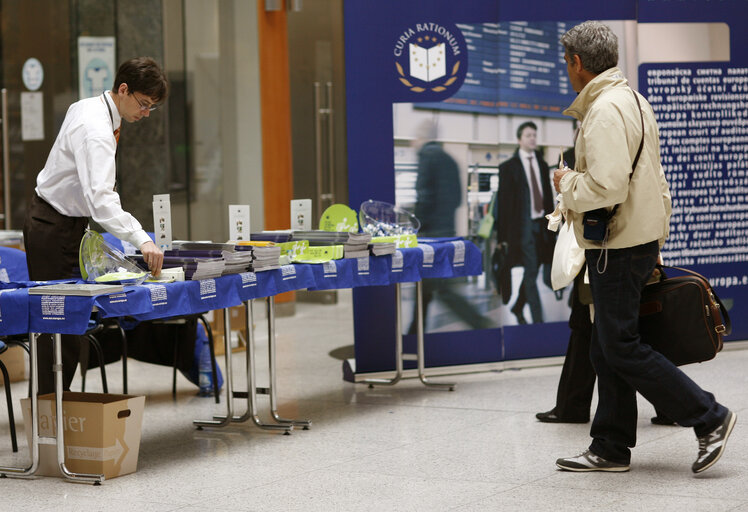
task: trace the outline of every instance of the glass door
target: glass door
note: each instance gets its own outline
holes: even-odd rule
[[[78,99],[73,87],[74,79],[70,44],[69,3],[55,0],[1,0],[0,5],[0,86],[2,93],[2,173],[0,201],[1,224],[4,229],[22,229],[27,202],[33,196],[37,174],[43,167],[59,127],[70,103]]]
[[[289,65],[290,69],[294,197],[301,199],[310,198],[313,202],[313,228],[317,228],[321,212],[332,203],[347,203],[348,196],[345,110],[343,7],[342,0],[317,0],[302,3],[301,11],[288,11]],[[359,205],[349,205],[357,210]]]

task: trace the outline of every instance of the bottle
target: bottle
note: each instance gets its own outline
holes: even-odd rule
[[[209,341],[204,339],[202,346],[198,363],[198,379],[199,389],[198,396],[209,396],[213,394],[212,381],[212,367],[211,363]]]

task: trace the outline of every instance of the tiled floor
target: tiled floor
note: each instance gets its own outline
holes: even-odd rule
[[[237,510],[244,511],[291,510],[332,511],[387,510],[668,511],[748,511],[748,417],[748,350],[727,350],[708,363],[685,368],[687,372],[740,416],[725,455],[715,467],[696,477],[689,471],[698,446],[690,428],[651,426],[652,406],[641,400],[638,439],[629,474],[579,474],[556,471],[555,458],[577,454],[587,447],[589,425],[554,425],[537,423],[533,413],[552,407],[561,366],[455,376],[458,386],[454,392],[427,389],[415,380],[406,380],[394,387],[370,389],[342,381],[341,361],[328,354],[352,343],[350,294],[343,292],[338,306],[298,304],[296,316],[278,319],[278,381],[281,415],[313,419],[312,429],[287,436],[261,431],[248,424],[220,430],[195,430],[190,420],[209,417],[217,409],[210,399],[195,397],[195,388],[180,377],[180,393],[176,403],[170,398],[171,369],[130,361],[130,392],[147,395],[138,472],[93,487],[50,478],[0,480],[0,510],[66,510],[189,511]],[[0,407],[0,464],[22,463],[26,456],[12,456],[5,407]],[[120,385],[119,363],[108,366],[110,387],[116,392]],[[12,386],[19,416],[18,399],[26,393],[25,383]],[[94,372],[89,377],[89,391],[95,391],[99,380]],[[243,354],[238,354],[233,365],[239,373],[243,367]],[[258,384],[266,382],[266,372],[259,373]],[[265,346],[258,327],[258,346]],[[263,412],[267,410],[265,397],[260,398]]]

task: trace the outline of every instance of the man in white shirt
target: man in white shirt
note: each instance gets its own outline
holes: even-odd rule
[[[536,281],[541,263],[550,263],[552,259],[554,239],[552,233],[546,229],[545,215],[553,211],[553,197],[548,166],[537,149],[537,126],[531,120],[518,126],[517,137],[519,146],[513,157],[499,165],[499,186],[496,209],[497,242],[506,243],[508,251],[504,265],[500,271],[499,286],[504,304],[508,302],[511,292],[511,267],[524,266],[524,273],[516,303],[511,309],[519,324],[527,324],[523,312],[525,304],[529,304],[532,322],[539,323],[543,321],[542,307]]]
[[[115,158],[121,120],[133,123],[149,115],[167,96],[168,84],[165,75],[156,62],[146,56],[125,61],[118,70],[112,90],[74,103],[70,107],[44,167],[37,177],[37,186],[26,216],[24,238],[29,275],[32,280],[64,279],[78,275],[78,252],[80,242],[90,217],[111,233],[139,248],[152,274],[159,275],[163,262],[163,254],[146,233],[139,222],[122,208],[119,196],[115,189],[116,173]],[[51,336],[42,336],[39,347],[39,393],[55,391],[52,371]],[[79,340],[77,336],[65,336],[63,342],[63,372],[65,389],[69,389],[79,358]]]

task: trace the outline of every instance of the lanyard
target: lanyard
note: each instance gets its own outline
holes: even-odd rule
[[[104,102],[107,107],[110,118],[112,125],[114,131],[113,122],[113,115],[108,101],[106,97],[106,92],[103,92],[102,94],[103,100]]]
[[[108,101],[106,97],[106,92],[102,93],[103,100],[108,110],[113,129],[116,133],[114,134],[118,146],[118,135],[119,129],[114,130],[113,123],[113,115]],[[115,167],[115,183],[114,188],[115,193],[117,191],[118,173],[117,169]]]

